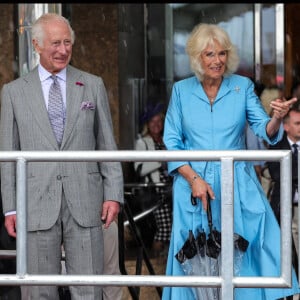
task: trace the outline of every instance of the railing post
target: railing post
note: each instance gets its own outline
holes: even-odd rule
[[[17,234],[18,236],[16,240],[17,242],[17,258],[16,256],[17,264],[17,274],[20,276],[24,276],[27,272],[27,245],[26,241],[27,233],[27,217],[26,213],[27,209],[26,210],[27,202],[27,187],[26,164],[26,160],[23,158],[17,158],[16,176],[16,191],[17,223]]]
[[[233,209],[233,180],[234,182],[233,173],[233,158],[221,158],[221,222],[222,243],[221,258],[221,275],[223,279],[222,288],[221,290],[222,294],[222,299],[234,299],[233,273]]]
[[[291,247],[292,243],[292,235],[291,231],[292,227],[292,183],[291,179],[292,161],[292,156],[291,151],[288,155],[284,156],[280,162],[280,216],[281,238],[281,264],[282,276],[285,280],[287,282],[291,284],[292,280],[292,273],[291,269],[292,263],[292,251]]]

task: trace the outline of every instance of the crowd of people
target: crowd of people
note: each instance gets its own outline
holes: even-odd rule
[[[217,25],[199,24],[193,29],[187,42],[186,50],[194,76],[176,82],[173,86],[171,98],[167,107],[160,103],[152,103],[147,106],[141,118],[143,129],[135,144],[135,150],[235,150],[258,149],[289,149],[293,151],[292,189],[293,213],[293,259],[292,286],[288,288],[235,288],[234,300],[292,299],[293,295],[300,293],[297,280],[298,262],[298,186],[298,149],[300,145],[300,109],[299,96],[300,84],[296,82],[287,101],[281,92],[264,100],[268,90],[258,90],[258,85],[248,78],[235,73],[239,64],[238,54],[227,32]],[[106,89],[102,78],[70,66],[75,35],[68,20],[58,14],[46,13],[35,22],[32,28],[33,45],[40,58],[39,65],[26,75],[4,85],[1,94],[0,151],[77,151],[117,150]],[[36,162],[28,164],[28,178],[27,216],[28,274],[62,274],[61,251],[65,252],[64,272],[68,274],[119,274],[117,216],[124,199],[122,166],[119,162]],[[221,231],[221,164],[217,161],[171,161],[166,162],[135,162],[134,168],[151,183],[163,183],[172,188],[153,212],[156,225],[152,249],[167,256],[166,276],[188,275],[182,265],[176,258],[191,233],[195,235],[202,231],[208,235],[210,230],[207,218],[208,209],[212,214],[212,221],[216,230]],[[240,269],[241,276],[280,276],[280,167],[278,162],[266,162],[273,183],[269,200],[260,182],[261,165],[255,162],[237,161],[234,165],[234,232],[249,242]],[[1,183],[2,209],[1,246],[7,249],[14,248],[17,236],[16,177],[15,164],[11,162],[1,162]],[[121,287],[70,286],[68,290],[71,300],[87,299],[96,300],[123,299]],[[22,292],[29,300],[58,299],[62,297],[57,286],[46,285],[42,286],[26,286]],[[207,300],[196,295],[192,287],[164,287],[162,300]],[[2,299],[20,300],[22,291],[18,288],[0,289]],[[15,266],[13,262],[8,268],[15,273]]]

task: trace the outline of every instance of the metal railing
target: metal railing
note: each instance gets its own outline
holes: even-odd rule
[[[0,161],[16,161],[17,191],[17,230],[18,234],[16,255],[17,265],[16,274],[8,275],[0,274],[0,285],[56,285],[60,286],[73,285],[127,286],[156,286],[221,287],[222,298],[227,300],[234,299],[234,288],[239,287],[261,288],[266,287],[291,287],[292,276],[291,249],[291,224],[292,220],[291,203],[291,150],[255,150],[215,151],[163,151],[146,151],[125,150],[121,151],[40,151],[28,152],[20,151],[0,152]],[[222,263],[220,276],[199,276],[125,275],[75,275],[61,274],[35,275],[27,274],[27,268],[26,259],[27,255],[26,242],[27,233],[26,216],[26,206],[27,180],[26,175],[28,162],[48,162],[59,161],[63,162],[98,161],[118,161],[122,162],[137,161],[184,161],[182,160],[197,161],[221,161],[221,195],[222,199],[221,214],[222,248],[227,250],[221,252]],[[234,161],[258,161],[256,160],[273,161],[279,161],[281,173],[281,252],[287,255],[281,255],[281,273],[279,277],[235,277],[233,273],[233,167]]]

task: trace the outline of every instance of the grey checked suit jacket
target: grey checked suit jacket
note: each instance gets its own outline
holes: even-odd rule
[[[66,94],[67,98],[66,113],[66,121],[62,145],[59,149],[49,121],[37,68],[23,77],[4,85],[1,94],[0,147],[2,151],[20,150],[25,151],[69,151],[116,150],[109,105],[105,87],[101,78],[77,69],[68,65],[67,71]],[[27,210],[28,214],[28,231],[47,229],[54,225],[57,219],[61,205],[61,197],[63,189],[72,215],[79,224],[85,227],[101,225],[100,215],[103,201],[108,200],[115,200],[123,202],[123,176],[120,162],[30,162],[28,166],[27,180],[28,188]],[[9,162],[1,162],[1,184],[4,213],[16,209],[15,174],[15,163]],[[95,109],[81,109],[82,102],[93,102]]]

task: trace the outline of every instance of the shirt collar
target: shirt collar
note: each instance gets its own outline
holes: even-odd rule
[[[52,74],[45,69],[40,63],[38,66],[38,69],[39,75],[41,82],[42,82],[49,79],[49,78]],[[55,75],[58,77],[62,80],[66,82],[66,68],[65,68],[58,73]]]
[[[295,144],[287,135],[287,139],[289,143],[291,148],[292,148],[292,145]],[[297,141],[296,143],[298,146],[299,148],[300,146],[300,141]]]

